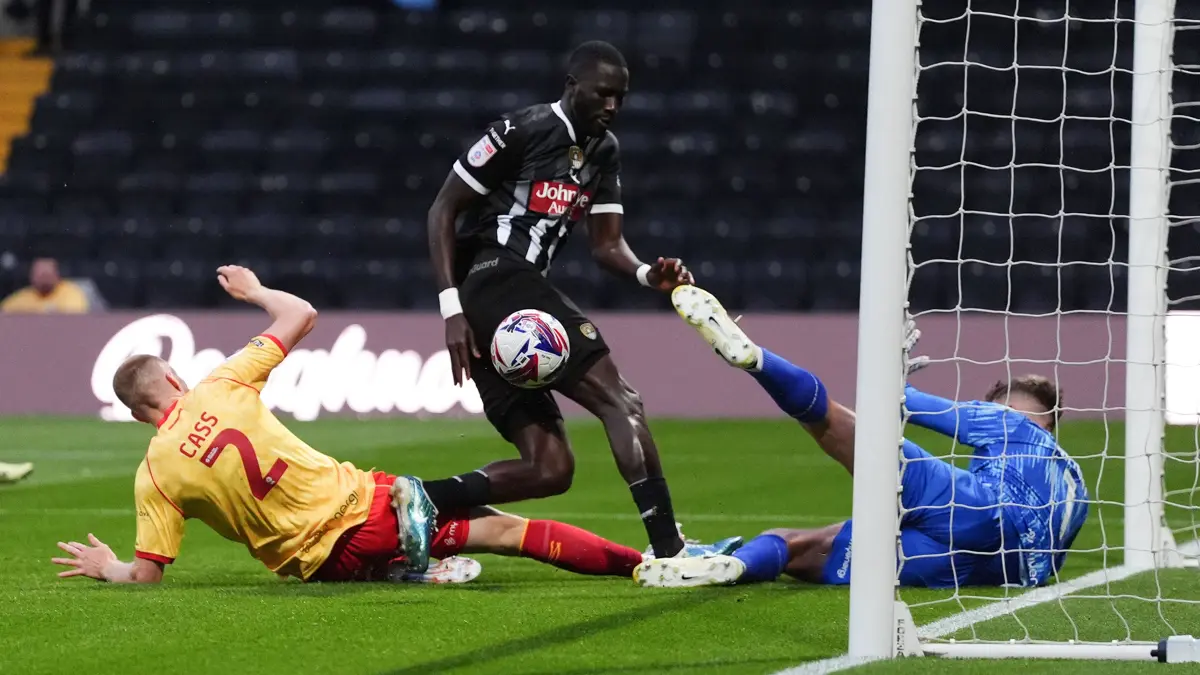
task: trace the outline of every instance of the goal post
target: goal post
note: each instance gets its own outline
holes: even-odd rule
[[[1193,102],[1177,103],[1172,94],[1174,74],[1200,75],[1200,16],[1177,17],[1175,0],[875,0],[872,7],[858,344],[851,584],[848,655],[853,661],[912,656],[1200,661],[1200,628],[1200,576],[1180,579],[1171,568],[1195,567],[1200,545],[1200,432],[1184,446],[1168,447],[1168,418],[1200,422],[1200,348],[1175,345],[1191,361],[1172,370],[1169,315],[1181,301],[1169,300],[1168,277],[1186,266],[1200,275],[1200,252],[1169,251],[1172,228],[1200,227],[1200,206],[1191,205],[1191,217],[1172,211],[1172,188],[1200,183],[1200,87],[1189,90]],[[1064,570],[1042,586],[912,592],[899,586],[896,561],[907,559],[900,540],[902,443],[905,432],[903,326],[910,309],[931,342],[924,320],[953,330],[928,370],[950,372],[951,389],[930,392],[960,401],[982,397],[968,371],[1009,377],[1033,370],[1056,382],[1082,382],[1104,390],[1076,392],[1085,401],[1065,409],[1100,431],[1102,447],[1065,448],[1082,463],[1089,494],[1089,524],[1073,547]],[[1186,388],[1197,409],[1167,411],[1170,377],[1196,377]],[[1072,330],[1105,330],[1086,355],[1071,350]],[[1180,65],[1174,57],[1177,34],[1186,32],[1197,42],[1187,53],[1198,65]],[[1173,142],[1173,122],[1195,122],[1190,144]],[[988,331],[1003,344],[991,352],[970,342]],[[1094,303],[1099,280],[1112,289],[1106,308]],[[1097,82],[1107,83],[1107,110],[1097,114]],[[972,450],[949,440],[951,459],[969,459]],[[1113,244],[1101,260],[1088,255],[1099,239]],[[959,54],[945,53],[946,35],[960,36]],[[1048,629],[1038,608],[1056,611],[1059,623]],[[1182,169],[1174,165],[1183,150],[1198,156]],[[986,42],[1005,21],[1011,25],[1000,42]],[[1176,333],[1200,341],[1200,313],[1195,313],[1195,332]],[[1011,97],[1004,110],[997,107],[998,90]],[[958,77],[961,87],[948,93],[946,83]],[[1096,148],[1105,129],[1109,145]]]
[[[884,657],[892,653],[894,566],[873,565],[896,559],[896,546],[898,477],[894,468],[903,428],[898,415],[903,387],[903,361],[899,346],[903,339],[906,265],[909,224],[909,195],[915,75],[916,0],[874,0],[872,16],[868,98],[867,161],[865,166],[862,247],[862,274],[858,335],[856,412],[871,423],[856,425],[855,445],[868,451],[855,453],[852,516],[855,523],[851,577],[849,656],[860,658]]]
[[[1125,473],[1125,499],[1124,564],[1148,570],[1159,565],[1171,532],[1163,523],[1162,495],[1165,377],[1165,315],[1166,311],[1167,195],[1169,189],[1172,52],[1171,22],[1174,0],[1137,0],[1134,15],[1132,94],[1129,177],[1128,296],[1126,324]]]

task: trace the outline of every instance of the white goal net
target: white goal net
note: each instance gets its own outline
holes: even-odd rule
[[[1006,541],[1000,554],[953,542],[955,513],[966,524],[978,509],[951,492],[950,555],[905,548],[897,528],[921,515],[899,494],[892,520],[871,520],[882,511],[860,492],[903,483],[856,471],[855,530],[851,609],[851,654],[1152,659],[1160,639],[1200,632],[1200,576],[1194,568],[1200,544],[1200,256],[1200,0],[992,0],[924,0],[918,4],[911,51],[894,54],[916,66],[907,96],[877,92],[885,66],[872,66],[866,197],[899,174],[871,164],[898,160],[895,139],[884,139],[885,98],[896,115],[911,116],[904,303],[924,335],[915,353],[931,356],[932,365],[910,378],[916,388],[956,401],[980,400],[993,383],[1032,373],[1046,377],[1063,392],[1059,443],[1080,464],[1089,516],[1062,563],[1039,588],[958,583],[936,590],[905,587],[884,559],[875,567],[893,583],[886,586],[860,567],[868,539],[885,538],[898,553],[901,568],[920,569],[932,555],[952,559],[960,580],[972,569],[1011,565],[1045,540]],[[863,298],[859,370],[859,449],[896,452],[895,402],[900,400],[897,347],[903,314],[885,280],[895,267],[882,242],[899,221],[866,205]],[[930,452],[966,469],[975,450],[953,439],[916,428],[907,409],[902,433]],[[862,391],[882,363],[891,400]],[[895,617],[886,642],[876,634],[883,622],[865,618],[872,609]],[[878,59],[888,40],[875,18],[871,59]],[[1018,463],[1018,445],[1010,445],[997,461]],[[1049,509],[1077,508],[1059,491]],[[1052,558],[1065,551],[1059,532],[1046,552]],[[919,462],[900,455],[901,476]]]

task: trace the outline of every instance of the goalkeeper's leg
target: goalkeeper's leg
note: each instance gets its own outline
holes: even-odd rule
[[[755,344],[728,314],[715,297],[696,286],[680,286],[672,292],[672,301],[678,313],[701,334],[719,356],[730,364],[751,374],[784,412],[800,422],[825,452],[853,474],[855,416],[852,410],[830,399],[823,382],[814,374]]]

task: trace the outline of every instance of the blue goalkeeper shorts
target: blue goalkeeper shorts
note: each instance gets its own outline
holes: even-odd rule
[[[936,588],[977,585],[999,585],[1004,583],[1004,573],[996,552],[1000,550],[1002,529],[1001,510],[996,493],[972,474],[933,456],[907,439],[902,448],[906,460],[901,475],[901,501],[905,510],[901,519],[899,577],[901,585]],[[829,584],[850,584],[852,521],[847,521],[834,540],[822,574],[822,582]]]

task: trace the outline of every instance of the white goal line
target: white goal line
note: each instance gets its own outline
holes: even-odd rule
[[[1054,601],[1078,592],[1106,584],[1119,582],[1141,573],[1153,571],[1149,568],[1122,565],[1112,568],[1098,570],[1052,586],[1037,588],[1010,599],[1000,599],[986,606],[955,614],[918,628],[919,639],[928,640],[942,638],[975,625],[1011,614],[1041,604]],[[846,670],[878,660],[870,658],[854,658],[844,654],[840,656],[816,661],[779,671],[772,675],[820,675]],[[1179,553],[1187,557],[1200,555],[1200,538],[1178,546]]]

